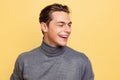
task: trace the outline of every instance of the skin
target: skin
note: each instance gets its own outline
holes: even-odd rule
[[[48,44],[52,46],[56,46],[54,47],[59,46],[66,46],[67,45],[67,41],[70,35],[71,31],[71,25],[72,23],[68,14],[68,13],[61,11],[57,11],[53,12],[51,16],[52,16],[52,19],[47,27],[46,23],[42,22],[41,24],[41,28],[44,33],[44,41]]]

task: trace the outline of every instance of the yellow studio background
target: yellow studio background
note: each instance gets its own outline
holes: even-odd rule
[[[40,26],[38,20],[39,14],[41,9],[47,5],[56,2],[66,4],[70,7],[72,13],[71,14],[71,18],[73,23],[72,28],[72,33],[70,37],[68,45],[76,50],[84,52],[90,59],[92,63],[94,72],[95,74],[95,80],[120,80],[120,1],[118,0],[1,0],[0,3],[0,80],[9,80],[9,78],[13,70],[15,61],[16,61],[17,56],[23,52],[28,51],[40,45],[42,38],[42,34],[40,28]]]

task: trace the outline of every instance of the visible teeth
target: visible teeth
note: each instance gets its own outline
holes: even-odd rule
[[[69,37],[67,36],[61,36],[64,37]]]
[[[60,36],[63,37],[67,38],[69,36]]]

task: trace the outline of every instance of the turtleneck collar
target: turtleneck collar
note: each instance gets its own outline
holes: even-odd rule
[[[49,57],[59,56],[59,55],[63,54],[65,50],[65,46],[61,46],[55,47],[49,45],[44,41],[42,41],[41,48],[43,50],[44,54],[48,56]]]

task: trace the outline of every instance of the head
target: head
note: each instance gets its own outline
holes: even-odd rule
[[[43,33],[44,37],[44,41],[50,45],[53,46],[65,46],[67,43],[68,38],[71,32],[71,25],[72,23],[69,16],[70,11],[69,10],[67,6],[66,5],[58,4],[53,4],[51,5],[50,5],[46,7],[42,10],[40,14],[39,21],[41,25],[41,29]]]

